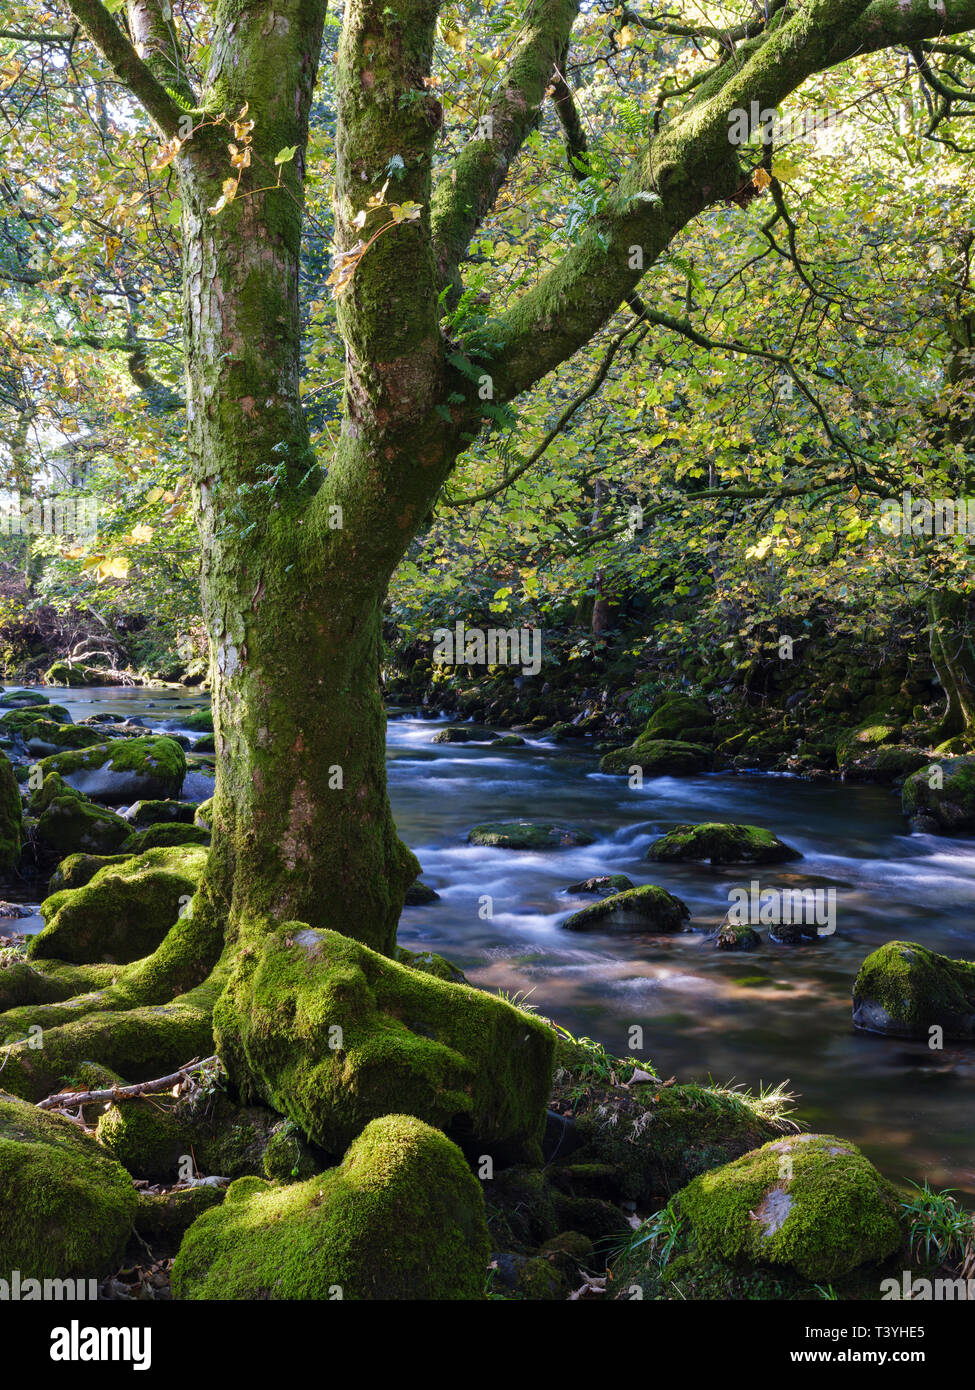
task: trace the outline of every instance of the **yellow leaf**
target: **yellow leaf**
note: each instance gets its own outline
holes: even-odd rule
[[[752,179],[753,185],[760,190],[762,190],[769,186],[771,182],[771,178],[768,172],[763,168],[758,168],[753,172]]]
[[[96,578],[100,581],[105,578],[116,578],[123,579],[127,576],[130,566],[130,561],[124,556],[106,558],[99,567]]]
[[[146,543],[151,540],[155,530],[152,526],[142,523],[140,523],[133,527],[131,534],[131,541],[135,543]]]

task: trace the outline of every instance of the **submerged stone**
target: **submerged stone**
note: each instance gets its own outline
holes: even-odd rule
[[[589,845],[594,842],[594,837],[585,832],[563,825],[518,821],[486,823],[474,827],[468,834],[468,843],[488,847],[522,850],[547,850]]]

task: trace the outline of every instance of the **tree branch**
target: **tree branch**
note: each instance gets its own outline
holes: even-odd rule
[[[130,40],[125,36],[114,18],[99,0],[68,0],[70,9],[94,45],[101,53],[119,80],[141,104],[163,134],[170,137],[177,135],[183,110],[139,56]]]

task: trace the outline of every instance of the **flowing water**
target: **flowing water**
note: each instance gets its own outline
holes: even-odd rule
[[[400,834],[417,854],[440,901],[404,910],[398,938],[409,949],[432,949],[452,959],[479,987],[529,993],[529,1002],[574,1034],[592,1037],[614,1052],[629,1053],[631,1028],[643,1028],[643,1052],[665,1077],[770,1085],[788,1079],[806,1126],[854,1139],[894,1178],[923,1179],[975,1195],[975,1046],[945,1046],[944,1050],[857,1033],[851,1023],[851,988],[861,959],[888,939],[913,939],[948,955],[975,959],[975,840],[909,834],[896,796],[884,788],[808,783],[788,776],[723,774],[649,780],[637,791],[624,778],[602,775],[591,751],[533,742],[519,749],[432,743],[438,721],[396,717],[388,732],[390,792]],[[728,910],[728,890],[754,881],[766,888],[836,888],[836,931],[807,946],[776,946],[763,929],[761,948],[748,954],[717,951],[708,937]],[[693,930],[671,937],[597,930],[568,934],[560,924],[570,912],[593,900],[566,895],[565,886],[599,873],[625,873],[636,883],[657,882],[688,903]],[[767,826],[804,854],[800,861],[754,869],[646,863],[648,844],[677,822],[733,821]],[[150,728],[207,702],[198,692],[107,688],[47,692],[80,720],[97,709],[142,718]],[[556,821],[594,834],[593,845],[543,853],[468,846],[466,832],[478,822],[513,819]],[[184,794],[209,795],[209,780],[195,773]]]

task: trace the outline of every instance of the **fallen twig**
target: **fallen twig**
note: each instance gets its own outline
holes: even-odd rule
[[[218,1059],[215,1055],[201,1060],[195,1059],[175,1072],[161,1078],[125,1086],[85,1091],[62,1091],[38,1102],[36,1108],[44,1110],[61,1108],[66,1106],[79,1107],[89,1103],[122,1100],[161,1092],[187,1080],[192,1072],[216,1063]]]

